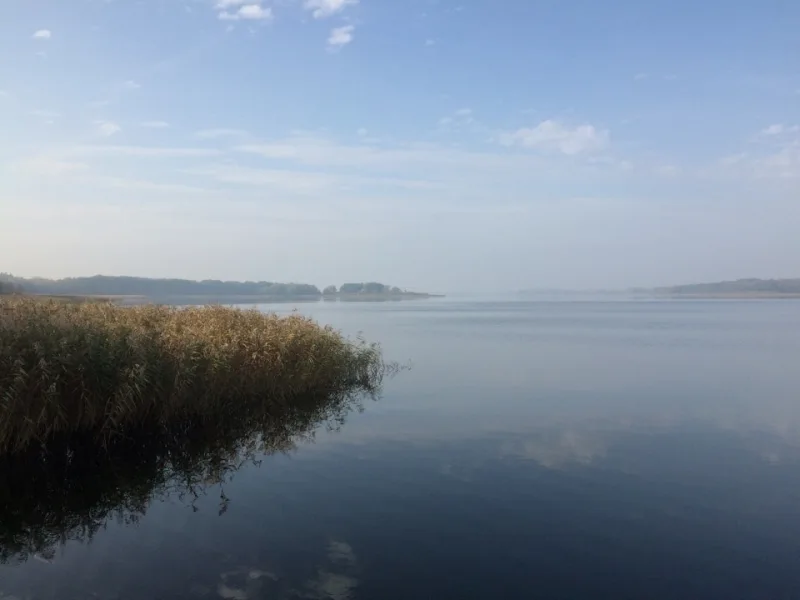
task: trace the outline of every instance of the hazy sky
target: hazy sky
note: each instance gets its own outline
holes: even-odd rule
[[[347,280],[376,280],[429,291],[651,285],[752,276],[800,276],[800,2],[793,0],[178,0],[0,0],[0,271],[47,276],[110,274],[340,283]]]

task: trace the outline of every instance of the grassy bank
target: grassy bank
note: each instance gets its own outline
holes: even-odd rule
[[[132,432],[170,435],[174,432],[206,427],[209,423],[243,432],[262,430],[271,415],[285,412],[294,403],[377,390],[385,369],[378,347],[349,341],[335,331],[298,316],[282,317],[219,307],[181,309],[159,306],[122,307],[106,303],[69,303],[21,298],[0,299],[0,455],[28,450],[31,446],[58,447],[74,439],[101,441],[106,445],[116,438],[132,436]]]

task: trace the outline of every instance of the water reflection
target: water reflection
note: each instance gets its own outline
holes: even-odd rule
[[[344,600],[350,598],[359,585],[358,574],[359,565],[358,560],[350,545],[344,542],[334,540],[328,544],[327,553],[321,562],[315,575],[299,584],[295,584],[271,571],[261,570],[257,568],[243,567],[220,574],[219,583],[214,591],[218,597],[228,600],[248,600],[254,598],[294,598]],[[195,586],[193,592],[198,596],[212,595],[212,590],[207,587]]]
[[[155,500],[173,497],[197,512],[199,499],[213,488],[219,493],[218,516],[227,512],[230,499],[226,494],[226,485],[244,464],[260,464],[263,456],[291,452],[299,442],[311,440],[316,429],[324,422],[333,430],[342,425],[349,412],[363,408],[364,391],[298,399],[290,404],[254,419],[207,423],[168,433],[140,435],[114,440],[100,450],[94,439],[71,439],[60,447],[48,446],[47,450],[33,448],[23,455],[0,457],[0,562],[51,561],[58,547],[70,541],[89,541],[112,521],[128,525],[137,524]]]
[[[348,422],[341,434],[318,433],[314,442],[286,455],[316,417],[270,432],[272,454],[259,468],[248,464],[237,472],[243,453],[190,453],[200,465],[231,464],[226,477],[207,467],[165,483],[163,464],[177,474],[167,450],[153,460],[138,496],[126,487],[136,526],[118,525],[104,506],[119,507],[113,477],[148,471],[125,450],[123,459],[104,465],[84,459],[83,473],[68,476],[30,461],[12,477],[0,465],[0,543],[13,562],[28,552],[26,563],[0,567],[0,598],[151,598],[296,600],[302,598],[405,600],[409,598],[577,598],[654,599],[800,598],[800,410],[796,395],[800,385],[800,304],[695,303],[687,304],[471,306],[409,303],[354,306],[343,302],[308,305],[337,327],[384,341],[387,356],[415,364],[413,371],[390,382],[383,402]],[[74,526],[85,524],[90,506],[102,528],[90,544],[70,543],[51,560],[30,539],[35,529],[87,538]],[[86,501],[97,485],[108,500]],[[72,481],[71,497],[64,491],[67,478]]]

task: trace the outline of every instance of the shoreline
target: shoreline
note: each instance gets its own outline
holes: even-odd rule
[[[402,294],[344,294],[312,296],[296,296],[282,297],[278,296],[196,295],[162,296],[129,295],[27,294],[19,295],[23,297],[46,301],[51,300],[68,303],[93,302],[108,302],[125,306],[131,306],[147,304],[186,305],[211,304],[238,305],[275,304],[290,303],[345,302],[376,302],[420,300],[446,297],[443,295],[406,293]]]

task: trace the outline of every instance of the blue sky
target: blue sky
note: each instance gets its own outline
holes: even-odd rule
[[[792,2],[487,0],[32,0],[2,2],[0,19],[0,269],[24,275],[65,276],[101,273],[199,278],[292,280],[319,284],[374,279],[407,287],[440,291],[542,287],[614,287],[754,276],[800,276],[800,4]]]

